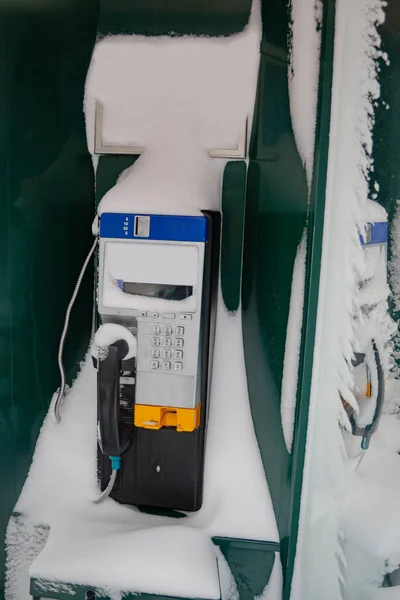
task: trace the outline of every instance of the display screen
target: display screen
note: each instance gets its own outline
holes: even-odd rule
[[[131,282],[118,280],[118,285],[122,291],[129,294],[155,298],[159,298],[167,300],[181,301],[189,297],[193,294],[193,286],[162,284],[155,284]]]
[[[196,295],[196,290],[198,283],[199,257],[199,250],[197,246],[188,244],[142,242],[136,241],[132,243],[108,241],[104,248],[104,264],[102,294],[102,302],[104,307],[113,307],[117,309],[154,310],[175,310],[195,311],[197,306]]]

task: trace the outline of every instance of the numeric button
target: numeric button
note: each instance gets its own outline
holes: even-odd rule
[[[158,348],[153,348],[150,350],[150,354],[151,358],[158,358],[159,356],[159,352]]]
[[[163,361],[161,366],[162,366],[163,371],[164,370],[170,370],[171,364],[169,361]]]
[[[181,338],[175,338],[175,346],[178,348],[182,348],[184,344],[184,340]]]
[[[176,329],[176,334],[180,336],[183,336],[184,334],[184,327],[182,326],[177,326]]]
[[[160,346],[160,338],[158,337],[152,337],[151,342],[152,346]]]
[[[175,350],[174,353],[174,358],[177,359],[182,359],[183,357],[183,351],[181,350]]]

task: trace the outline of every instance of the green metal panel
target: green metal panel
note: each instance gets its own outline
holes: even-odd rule
[[[224,36],[243,30],[249,19],[251,4],[251,0],[100,0],[99,31],[100,35],[121,34],[162,35],[191,35]]]
[[[370,194],[372,198],[376,192],[374,188],[375,183],[379,183],[379,192],[375,198],[388,212],[389,223],[391,224],[395,215],[396,203],[400,198],[400,121],[399,117],[400,103],[400,5],[398,0],[388,0],[385,10],[386,17],[384,22],[379,26],[378,30],[382,40],[382,50],[388,54],[390,61],[390,65],[386,64],[382,57],[378,60],[379,68],[379,81],[381,88],[381,101],[376,103],[375,110],[375,121],[373,131],[373,151],[374,169],[370,181]],[[400,378],[400,331],[395,338],[395,354],[396,364],[393,370],[395,377]],[[400,324],[400,311],[396,311],[393,301],[392,304],[392,318]],[[392,255],[392,239],[390,236],[388,247],[389,261]]]
[[[6,524],[27,474],[37,436],[50,400],[58,384],[57,351],[66,308],[82,263],[91,245],[91,223],[94,211],[93,170],[86,147],[84,121],[82,109],[85,77],[96,33],[96,3],[92,0],[65,0],[53,3],[9,2],[0,6],[0,208],[0,273],[1,281],[0,325],[2,332],[0,347],[0,478],[2,485],[0,508],[1,565],[0,597],[4,592],[4,566],[3,543]],[[89,275],[85,282],[72,321],[66,349],[66,363],[69,380],[76,371],[78,360],[82,359],[86,350],[91,322],[92,287]]]
[[[281,45],[274,45],[264,40],[260,66],[258,95],[248,177],[242,294],[243,310],[243,329],[248,387],[255,429],[277,519],[283,551],[289,534],[289,506],[292,463],[284,442],[280,413],[280,400],[286,333],[294,259],[307,219],[307,186],[305,173],[296,148],[290,117],[286,50],[288,27],[286,9],[283,17],[275,22],[274,35]],[[275,15],[277,2],[272,5],[263,3],[263,23],[270,22],[269,7]]]
[[[255,129],[251,150],[248,183],[242,298],[244,313],[243,319],[246,365],[251,406],[255,428],[277,518],[281,541],[281,555],[284,574],[284,599],[289,598],[297,538],[312,370],[317,310],[328,150],[333,54],[334,0],[325,0],[322,29],[320,89],[319,94],[313,179],[309,204],[305,175],[295,144],[290,118],[287,77],[287,45],[289,37],[289,22],[285,2],[263,2],[262,9],[264,28]],[[293,266],[297,248],[305,227],[307,227],[307,250],[306,283],[296,415],[292,453],[288,454],[284,442],[280,413],[280,395]]]
[[[276,552],[279,552],[279,544],[267,542],[218,537],[214,537],[213,542],[220,547],[222,553],[227,561],[235,581],[239,595],[240,600],[252,600],[262,594],[269,581],[274,564]]]
[[[224,302],[229,311],[235,311],[239,308],[241,282],[243,247],[244,223],[246,191],[246,179],[247,167],[245,161],[229,161],[226,166],[223,175],[222,198],[222,209],[223,213],[222,230],[221,263],[221,285]]]

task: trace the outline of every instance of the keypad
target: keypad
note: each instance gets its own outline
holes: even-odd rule
[[[184,353],[183,349],[184,345],[184,341],[185,327],[181,326],[164,325],[154,324],[151,328],[150,345],[148,354],[150,363],[150,369],[155,370],[172,371],[179,372],[184,369]],[[161,360],[155,360],[161,358]]]

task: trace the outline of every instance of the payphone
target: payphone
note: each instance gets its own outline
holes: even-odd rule
[[[112,343],[101,346],[94,362],[98,370],[98,413],[99,469],[102,490],[106,489],[113,472],[111,497],[120,502],[139,506],[194,511],[200,508],[202,499],[204,451],[216,306],[220,236],[220,213],[205,210],[197,216],[105,213],[100,216],[97,306],[101,327],[110,330]],[[132,356],[130,336],[135,339],[136,355]]]

